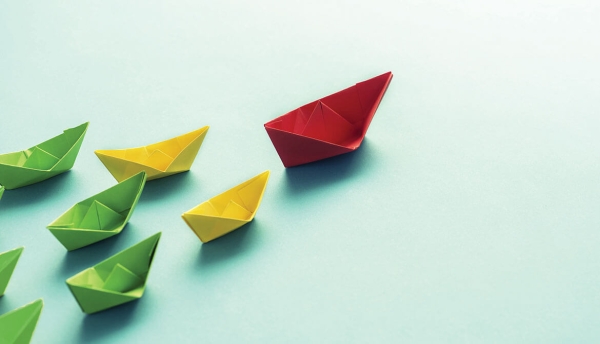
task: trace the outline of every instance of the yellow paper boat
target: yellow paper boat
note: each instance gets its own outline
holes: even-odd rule
[[[95,153],[101,161],[119,183],[120,182],[144,170],[147,175],[147,180],[153,180],[189,170],[197,154],[209,128],[209,125],[196,130],[168,140],[141,147],[127,149],[113,150],[96,150]]]
[[[204,202],[183,214],[183,218],[204,244],[226,234],[252,221],[261,202],[266,187],[270,172],[266,171],[249,180],[232,188],[227,191]]]

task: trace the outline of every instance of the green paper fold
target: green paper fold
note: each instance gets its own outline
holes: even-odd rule
[[[144,292],[151,265],[161,234],[161,231],[137,244],[77,274],[66,281],[67,285],[84,313],[91,314],[104,310],[141,298]]]
[[[9,190],[33,184],[48,179],[64,172],[72,168],[74,164],[89,124],[88,122],[73,128],[67,129],[61,134],[37,145],[22,151],[4,154],[0,154],[0,184]]]
[[[24,248],[23,246],[18,248],[14,249],[0,254],[0,297],[4,294],[11,277],[19,259]]]
[[[143,171],[131,177],[106,190],[76,204],[49,225],[47,227],[66,249],[70,251],[95,243],[118,234],[122,231],[131,216],[143,190],[147,175]]]
[[[41,313],[43,306],[43,302],[42,298],[0,316],[0,344],[25,344],[30,343],[32,337]]]
[[[2,197],[2,196],[4,192],[5,188],[3,185],[0,185],[0,201]]]

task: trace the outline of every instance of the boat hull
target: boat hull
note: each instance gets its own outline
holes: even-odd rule
[[[36,146],[29,148],[26,152],[31,152],[35,150],[42,151],[47,154],[45,158],[53,158],[57,161],[50,166],[42,169],[16,165],[11,161],[15,155],[24,154],[25,151],[5,154],[0,155],[0,185],[2,185],[8,190],[19,188],[44,181],[67,171],[73,167],[88,127],[89,123],[85,123],[77,127],[66,130],[61,134]],[[57,155],[64,152],[59,159],[51,152]]]
[[[283,164],[287,168],[313,162],[354,151],[359,148],[366,134],[372,120],[393,76],[391,72],[388,72],[307,104],[284,115],[267,122],[264,126]]]

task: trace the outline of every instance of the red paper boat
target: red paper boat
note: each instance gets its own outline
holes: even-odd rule
[[[343,90],[312,102],[268,122],[264,126],[285,167],[291,167],[327,158],[356,150],[362,142],[372,119],[392,78],[392,72],[386,73],[362,82]]]

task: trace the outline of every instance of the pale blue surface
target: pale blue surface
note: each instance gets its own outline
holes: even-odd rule
[[[466,1],[452,5],[444,1],[356,2],[341,6],[338,1],[286,1],[201,4],[195,1],[0,1],[0,153],[23,149],[85,121],[92,122],[73,171],[31,187],[6,192],[0,203],[0,252],[22,245],[25,250],[5,296],[0,299],[0,314],[43,296],[45,305],[33,343],[154,343],[171,342],[227,343],[390,342],[415,343],[591,343],[600,341],[600,213],[599,114],[600,6],[597,1]],[[93,149],[135,147],[168,138],[205,125],[212,126],[191,172],[148,183],[129,225],[120,236],[69,254],[44,227],[75,203],[116,183],[93,153]],[[389,70],[396,74],[360,150],[353,154],[286,171],[281,164],[261,124],[303,104]],[[146,293],[140,301],[93,316],[83,315],[65,285],[64,279],[158,231],[163,232]],[[267,168],[272,177],[254,223],[204,246],[179,218],[182,212]]]

